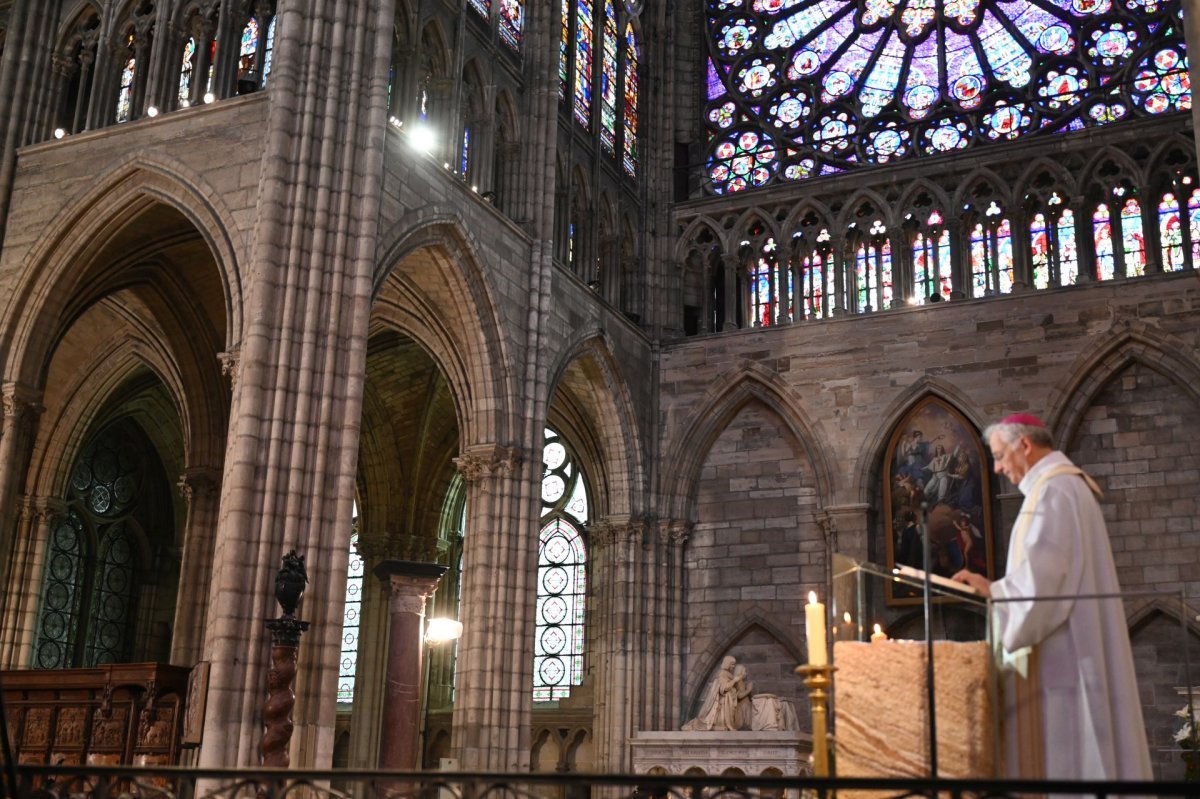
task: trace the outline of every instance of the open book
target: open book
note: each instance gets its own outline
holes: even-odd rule
[[[978,591],[971,586],[937,574],[930,574],[929,579],[932,584],[944,589],[972,595],[980,595]],[[927,578],[924,570],[904,565],[895,566],[893,572],[923,582]]]

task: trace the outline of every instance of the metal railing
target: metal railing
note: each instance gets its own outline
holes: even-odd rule
[[[997,799],[1065,794],[1103,799],[1116,796],[1175,797],[1200,796],[1200,782],[1131,782],[1011,781],[988,779],[932,779],[636,775],[362,771],[342,770],[150,768],[18,765],[16,799],[587,799],[594,796],[609,799],[823,799],[836,796],[883,798],[934,797]],[[4,794],[13,792],[6,784]]]

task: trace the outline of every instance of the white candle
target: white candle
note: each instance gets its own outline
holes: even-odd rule
[[[874,624],[874,631],[871,636],[871,640],[873,643],[879,641],[884,641],[888,639],[887,634],[882,631],[880,624]]]
[[[808,665],[817,666],[823,666],[827,664],[825,607],[823,603],[818,602],[815,591],[809,593],[809,604],[805,606]]]

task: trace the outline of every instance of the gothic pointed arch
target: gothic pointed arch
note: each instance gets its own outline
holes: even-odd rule
[[[897,214],[901,216],[914,210],[918,205],[918,201],[923,195],[927,197],[931,208],[939,209],[945,212],[950,209],[952,200],[943,187],[924,177],[919,177],[911,181],[896,204]]]
[[[684,695],[687,699],[686,708],[695,708],[703,696],[705,678],[713,673],[721,661],[737,644],[755,632],[760,631],[780,646],[797,663],[805,662],[806,658],[802,640],[790,627],[777,623],[765,608],[756,607],[749,609],[739,617],[739,625],[725,634],[722,638],[711,641],[703,651],[692,653],[692,664],[684,676],[685,684]]]
[[[897,425],[915,408],[929,398],[938,399],[962,414],[976,429],[982,431],[989,422],[979,411],[975,402],[968,394],[953,384],[936,376],[925,374],[890,401],[879,418],[879,422],[868,436],[859,450],[856,460],[857,465],[850,491],[853,501],[868,504],[875,502],[880,466],[889,440]]]
[[[834,223],[840,229],[844,229],[853,224],[862,225],[872,219],[878,218],[890,227],[893,223],[892,216],[892,205],[879,192],[871,188],[860,188],[851,195],[844,204]]]
[[[562,414],[586,445],[577,445],[594,490],[592,517],[597,519],[631,516],[640,513],[642,501],[638,487],[644,483],[645,459],[642,436],[626,378],[614,355],[612,342],[605,332],[593,329],[582,331],[573,337],[556,361],[549,383],[551,400],[548,412],[552,418]]]
[[[1059,446],[1065,449],[1074,440],[1087,412],[1096,397],[1113,378],[1131,364],[1140,363],[1168,378],[1192,399],[1200,404],[1200,360],[1188,356],[1192,349],[1175,337],[1140,322],[1119,325],[1095,342],[1077,358],[1069,378],[1047,400],[1048,423]]]
[[[803,449],[814,471],[818,505],[824,505],[841,487],[834,482],[832,465],[835,461],[823,436],[804,411],[800,400],[778,374],[756,363],[744,361],[739,367],[719,377],[687,418],[674,420],[668,415],[668,423],[674,431],[665,437],[664,450],[668,454],[664,461],[674,467],[662,477],[665,506],[671,518],[694,520],[696,516],[693,493],[703,462],[715,441],[741,409],[752,401],[759,401],[777,415]]]
[[[707,217],[699,216],[690,222],[681,235],[677,237],[675,247],[675,258],[684,259],[701,238],[706,236],[712,240],[707,246],[713,247],[722,252],[725,251],[725,241],[719,225]]]
[[[62,316],[68,304],[94,293],[99,270],[112,267],[105,248],[112,248],[114,231],[128,230],[130,222],[163,207],[187,222],[202,239],[219,272],[222,295],[222,328],[218,331],[226,351],[235,351],[239,347],[242,295],[238,266],[239,254],[244,252],[244,241],[222,197],[204,179],[177,163],[135,156],[101,176],[66,204],[22,260],[25,266],[7,305],[19,311],[7,315],[8,326],[0,331],[0,349],[6,349],[5,374],[30,385],[38,385],[55,337],[67,320]]]
[[[453,213],[434,206],[405,216],[381,235],[373,291],[373,313],[388,326],[419,341],[443,370],[450,385],[464,448],[473,445],[508,441],[513,434],[509,397],[517,396],[511,358],[500,332],[503,322],[479,253],[481,248]]]

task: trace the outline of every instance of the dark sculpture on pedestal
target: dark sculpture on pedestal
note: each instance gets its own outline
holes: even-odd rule
[[[275,596],[283,611],[280,618],[268,621],[266,625],[271,634],[271,668],[268,673],[268,698],[263,710],[264,733],[260,749],[263,766],[285,768],[290,765],[288,749],[294,725],[291,716],[295,703],[293,684],[296,672],[297,652],[301,635],[308,627],[310,623],[296,619],[295,611],[308,581],[303,557],[292,550],[282,558],[282,566],[275,578]]]

